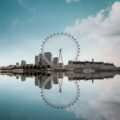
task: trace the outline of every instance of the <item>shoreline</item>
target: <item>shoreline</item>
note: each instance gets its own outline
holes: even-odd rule
[[[120,68],[118,67],[114,68],[116,69],[111,70],[107,69],[109,70],[102,70],[100,69],[94,70],[90,68],[89,69],[88,68],[86,72],[83,71],[86,70],[86,69],[87,68],[78,70],[64,69],[59,68],[61,69],[52,69],[54,68],[50,69],[0,69],[0,73],[22,73],[20,74],[24,73],[22,74],[27,73],[37,73],[52,72],[75,72],[88,73],[103,72],[120,72]]]

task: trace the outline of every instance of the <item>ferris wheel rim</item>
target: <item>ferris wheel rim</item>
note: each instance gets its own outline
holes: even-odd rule
[[[80,54],[80,46],[76,38],[72,35],[68,33],[64,32],[58,32],[50,34],[43,40],[41,47],[41,53],[43,57],[43,58],[47,64],[54,67],[55,65],[50,61],[49,61],[44,53],[45,53],[44,48],[47,41],[52,37],[60,35],[69,37],[70,38],[74,41],[75,44],[77,49],[76,52],[75,59],[74,57],[73,61],[78,61]]]

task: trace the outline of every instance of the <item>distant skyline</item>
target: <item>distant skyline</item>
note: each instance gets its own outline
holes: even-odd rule
[[[0,0],[0,66],[5,65],[14,64],[21,61],[23,59],[27,61],[27,63],[34,63],[34,56],[40,52],[41,44],[45,37],[51,33],[56,32],[67,32],[73,35],[79,41],[80,47],[80,60],[90,60],[93,58],[98,61],[112,62],[116,65],[120,65],[120,34],[120,0]]]

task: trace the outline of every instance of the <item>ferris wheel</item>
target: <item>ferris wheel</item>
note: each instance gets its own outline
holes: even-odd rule
[[[53,33],[46,37],[42,43],[41,48],[41,53],[46,63],[52,66],[54,66],[54,64],[48,57],[45,53],[49,52],[50,53],[53,55],[54,58],[55,56],[58,57],[59,61],[59,62],[63,62],[63,64],[67,64],[69,60],[76,61],[79,59],[80,49],[79,43],[78,42],[71,34],[65,33]]]

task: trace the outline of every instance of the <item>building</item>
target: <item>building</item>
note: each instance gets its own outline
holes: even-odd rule
[[[61,69],[65,68],[64,67],[63,63],[59,63],[58,67]]]
[[[16,66],[19,66],[19,63],[17,61]]]
[[[105,71],[110,70],[114,70],[117,68],[113,65],[115,64],[109,63],[99,62],[95,62],[91,61],[93,62],[85,61],[86,62],[78,61],[69,61],[67,66],[66,67],[67,69],[78,70],[83,71],[85,69],[92,69],[97,71],[98,69],[99,71],[102,70],[100,71],[105,70],[103,71],[107,70]]]
[[[21,66],[22,66],[26,65],[26,61],[24,60],[21,61]]]
[[[40,53],[39,55],[35,56],[35,64],[38,65],[43,65],[41,64],[46,65],[50,62],[50,63],[54,62],[52,60],[52,56],[51,52],[45,52],[44,55]]]
[[[39,60],[39,56],[37,54],[35,57],[35,65],[38,65]]]
[[[46,52],[44,53],[45,61],[46,63],[44,64],[53,63],[53,60],[51,52]]]
[[[59,63],[58,62],[59,58],[58,60],[58,57],[54,57],[53,62],[54,65],[57,66],[58,66]]]

